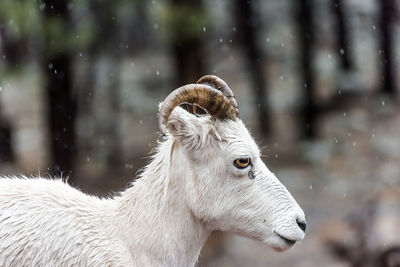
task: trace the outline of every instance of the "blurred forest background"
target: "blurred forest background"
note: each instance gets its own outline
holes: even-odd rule
[[[236,93],[243,120],[261,143],[266,164],[288,188],[306,212],[309,226],[307,238],[286,253],[276,253],[257,242],[229,234],[215,233],[203,249],[198,266],[400,266],[400,112],[399,105],[400,0],[295,0],[266,1],[226,0],[0,0],[0,174],[53,175],[69,177],[69,182],[87,192],[103,195],[122,189],[136,176],[136,171],[145,165],[158,137],[157,113],[159,104],[172,90],[181,85],[194,82],[204,74],[215,74],[225,80]]]

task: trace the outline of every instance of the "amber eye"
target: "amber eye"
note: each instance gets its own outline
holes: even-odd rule
[[[235,160],[234,161],[234,166],[239,169],[243,169],[247,167],[251,164],[251,159],[249,158],[240,158]]]

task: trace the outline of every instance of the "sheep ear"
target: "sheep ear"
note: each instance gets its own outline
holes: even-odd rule
[[[202,128],[198,119],[195,115],[191,114],[183,109],[177,106],[171,114],[168,121],[167,125],[167,129],[170,134],[176,138],[176,139],[190,150],[191,149],[198,148],[201,144]]]

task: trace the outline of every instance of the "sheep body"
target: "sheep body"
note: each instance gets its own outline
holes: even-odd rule
[[[0,183],[0,266],[132,266],[127,248],[110,233],[109,217],[113,209],[113,202],[84,194],[59,180],[16,178],[1,178]]]
[[[296,218],[304,218],[304,213],[287,190],[259,159],[258,149],[243,123],[230,121],[212,121],[208,117],[198,118],[177,107],[171,114],[169,130],[175,134],[159,144],[152,159],[132,185],[118,195],[108,199],[102,199],[84,194],[62,181],[39,178],[0,178],[0,266],[194,266],[197,261],[201,248],[212,231],[217,230],[234,232],[263,242],[280,252],[289,248],[296,242],[304,238],[304,233],[296,224]],[[237,170],[231,162],[239,155],[252,155],[255,177],[250,179],[246,170]]]
[[[82,193],[59,179],[52,180],[40,178],[0,178],[0,266],[155,266],[194,266],[197,260],[202,246],[213,229],[208,229],[195,218],[187,205],[182,203],[187,176],[187,170],[182,163],[184,158],[171,158],[171,153],[175,140],[170,138],[158,146],[157,151],[138,179],[124,191],[112,198],[102,199]],[[179,163],[166,172],[172,162]]]

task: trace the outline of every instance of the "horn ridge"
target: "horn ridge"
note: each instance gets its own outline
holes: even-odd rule
[[[230,101],[223,92],[213,87],[206,84],[190,84],[178,88],[169,94],[161,104],[159,114],[159,124],[160,130],[165,136],[166,132],[166,126],[170,115],[175,107],[183,103],[195,104],[207,111],[210,116],[219,119],[234,119],[238,118],[238,111],[237,107],[233,106]]]
[[[240,117],[239,108],[238,110],[238,105],[233,92],[226,82],[217,76],[213,75],[206,75],[202,77],[196,82],[199,84],[203,84],[208,85],[217,89],[222,92],[232,105],[237,111],[237,117]]]

